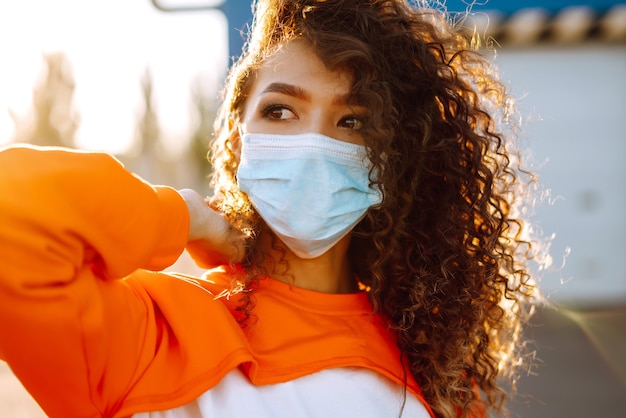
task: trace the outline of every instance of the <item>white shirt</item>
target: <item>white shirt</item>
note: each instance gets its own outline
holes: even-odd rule
[[[287,382],[273,385],[255,386],[236,368],[225,376],[220,383],[189,404],[166,411],[136,413],[133,418],[326,418],[330,417],[353,418],[430,418],[429,414],[420,401],[408,391],[406,395],[406,402],[403,409],[403,391],[401,387],[375,372],[362,368],[337,368],[325,370]]]

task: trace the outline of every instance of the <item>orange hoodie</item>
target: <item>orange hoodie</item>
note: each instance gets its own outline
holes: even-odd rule
[[[170,409],[191,401],[218,383],[231,370],[238,366],[255,385],[288,381],[325,368],[351,366],[369,368],[402,385],[405,376],[396,345],[382,318],[372,313],[366,294],[330,295],[294,288],[271,279],[262,279],[255,291],[255,319],[243,331],[233,317],[238,298],[214,297],[230,286],[232,272],[222,268],[210,271],[201,279],[155,272],[173,263],[185,247],[189,222],[187,208],[179,194],[170,188],[151,186],[125,170],[113,157],[103,154],[47,148],[15,147],[0,151],[0,358],[5,360],[50,417],[126,417],[141,411]],[[409,375],[406,382],[410,392],[422,400],[418,385]]]

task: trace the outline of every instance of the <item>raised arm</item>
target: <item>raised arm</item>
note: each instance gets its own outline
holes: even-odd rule
[[[108,393],[105,375],[117,374],[120,379],[131,378],[140,362],[129,356],[119,362],[109,357],[118,350],[121,341],[131,346],[122,348],[131,353],[141,351],[141,332],[145,332],[148,303],[123,281],[117,280],[140,268],[161,269],[174,262],[184,248],[188,237],[189,217],[185,201],[176,191],[166,187],[153,187],[126,171],[117,160],[107,155],[46,148],[14,147],[0,151],[0,357],[8,362],[16,374],[50,416],[81,417],[106,416],[104,409],[118,394]]]

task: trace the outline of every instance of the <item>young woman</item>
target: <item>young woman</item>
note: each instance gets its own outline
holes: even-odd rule
[[[514,166],[518,157],[497,121],[507,119],[510,101],[488,62],[469,48],[470,40],[450,27],[444,14],[400,0],[259,0],[246,50],[231,71],[218,120],[213,154],[215,195],[209,204],[192,191],[150,185],[131,175],[109,155],[27,147],[12,147],[0,152],[0,354],[50,417],[436,417],[477,416],[504,411],[505,394],[498,380],[519,364],[520,327],[529,312],[533,288],[526,265],[531,253],[516,206],[522,200],[523,173]],[[157,272],[174,262],[185,247],[208,271],[201,279]]]

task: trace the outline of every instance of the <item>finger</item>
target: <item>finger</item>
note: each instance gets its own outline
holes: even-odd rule
[[[218,211],[220,211],[221,206],[224,200],[224,196],[222,194],[218,194],[206,199],[205,200],[205,201],[211,209]]]

